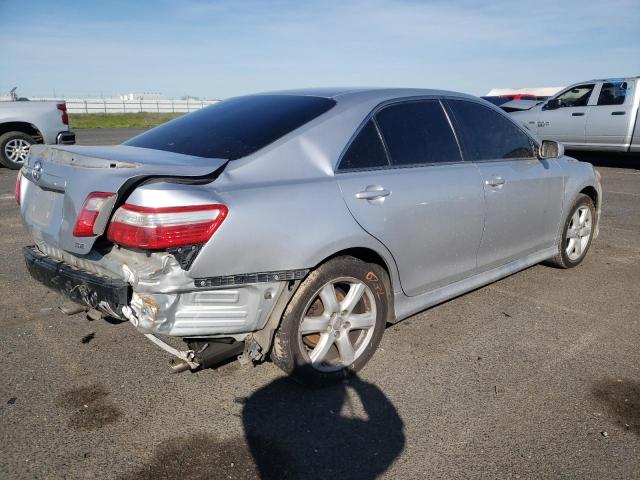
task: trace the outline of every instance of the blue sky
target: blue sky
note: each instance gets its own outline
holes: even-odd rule
[[[147,91],[160,92],[168,98],[189,94],[209,98],[222,98],[252,92],[296,87],[357,85],[430,87],[462,91],[480,95],[495,87],[557,86],[591,78],[640,75],[640,0],[576,1],[541,0],[530,2],[498,0],[489,2],[392,0],[348,1],[226,1],[166,0],[148,1],[0,0],[0,96],[16,85],[23,96],[51,96],[90,96]]]

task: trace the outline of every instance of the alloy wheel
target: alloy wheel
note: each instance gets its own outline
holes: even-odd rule
[[[565,251],[568,257],[571,261],[577,261],[583,254],[588,245],[591,236],[592,226],[592,215],[589,207],[583,205],[576,210],[571,218],[569,226],[567,230],[566,239],[567,242]]]
[[[14,138],[6,143],[4,148],[5,156],[11,161],[15,163],[24,163],[28,156],[31,144],[27,141],[23,139],[19,138]]]
[[[359,279],[344,277],[329,281],[318,290],[308,303],[300,320],[299,339],[301,347],[312,367],[323,372],[336,371],[349,366],[362,354],[370,343],[373,336],[377,316],[375,298],[370,288]]]

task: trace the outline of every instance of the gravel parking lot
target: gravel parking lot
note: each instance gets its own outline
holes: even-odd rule
[[[376,478],[639,478],[640,466],[640,158],[584,154],[583,158],[599,164],[605,194],[601,233],[582,265],[569,271],[539,265],[431,309],[387,329],[380,349],[358,379],[323,390],[304,389],[289,381],[271,363],[242,367],[236,361],[216,370],[174,375],[169,372],[168,356],[128,325],[86,320],[82,314],[68,317],[58,311],[59,297],[27,278],[20,247],[29,243],[13,199],[15,172],[0,168],[0,233],[3,243],[0,259],[0,478],[190,478]],[[79,144],[119,143],[139,131],[79,130]]]

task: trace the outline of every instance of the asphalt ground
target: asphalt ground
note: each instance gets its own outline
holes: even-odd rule
[[[230,363],[216,370],[171,375],[167,355],[126,324],[86,320],[82,314],[68,317],[58,311],[59,297],[29,279],[21,255],[21,246],[31,243],[20,222],[13,196],[15,172],[0,168],[0,382],[0,478],[190,478],[402,478],[544,478],[607,479],[640,478],[640,159],[607,155],[582,156],[599,164],[605,194],[601,232],[581,266],[568,271],[539,265],[428,310],[387,329],[378,352],[356,380],[322,390],[304,389],[289,380],[270,362],[253,367]],[[78,143],[117,143],[138,132],[97,130],[78,132]]]

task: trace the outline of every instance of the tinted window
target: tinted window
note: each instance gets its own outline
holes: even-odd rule
[[[385,108],[377,114],[376,118],[387,146],[393,165],[408,165],[460,161],[461,157],[455,138],[445,114],[439,102],[435,101],[413,102],[396,104]]]
[[[560,107],[575,107],[586,106],[595,84],[589,84],[574,87],[558,96],[557,99],[560,103]]]
[[[373,168],[377,167],[388,166],[388,162],[387,157],[376,127],[370,119],[351,144],[342,159],[339,168],[339,170],[365,168]]]
[[[210,158],[218,158],[234,160],[251,154],[329,110],[336,102],[330,99],[308,96],[278,95],[257,95],[230,99],[197,111],[155,128],[124,143],[127,145]]]
[[[477,103],[463,100],[447,100],[448,104],[453,112],[458,132],[462,142],[465,159],[474,161],[496,159],[521,158],[534,156],[532,144],[528,136],[515,125],[511,120],[489,108]]]
[[[627,93],[627,82],[617,83],[607,83],[609,82],[603,84],[598,99],[597,105],[620,105],[624,103]]]

